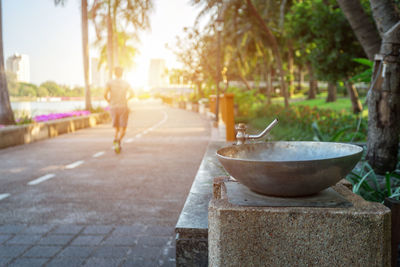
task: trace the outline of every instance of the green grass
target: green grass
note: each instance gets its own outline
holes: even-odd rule
[[[317,99],[307,100],[305,96],[301,94],[293,96],[290,100],[290,105],[297,106],[301,105],[305,106],[316,107],[320,109],[329,109],[334,110],[340,112],[345,111],[343,112],[352,113],[352,106],[351,101],[349,97],[343,97],[337,98],[337,101],[328,103],[325,100],[327,95],[326,93],[322,93],[317,96]],[[279,104],[283,104],[283,97],[273,99],[273,103]],[[363,110],[362,114],[364,118],[368,116],[368,111],[366,106],[363,106]],[[365,98],[360,99],[361,103],[365,103]]]
[[[280,123],[276,128],[275,126],[267,136],[267,139],[271,141],[312,141],[314,136],[314,135],[311,129],[307,131],[300,127],[295,125],[289,125]],[[264,129],[266,126],[270,124],[273,118],[261,117],[263,118],[256,118],[249,121],[249,134],[257,134]]]
[[[270,106],[266,105],[259,108],[255,114],[257,116],[238,117],[236,122],[244,122],[248,124],[250,132],[254,134],[262,130],[277,116],[280,120],[279,125],[272,130],[269,136],[270,140],[302,141],[309,141],[319,139],[326,141],[341,141],[345,142],[354,141],[364,141],[366,136],[365,131],[366,131],[367,111],[363,112],[363,118],[360,122],[359,117],[352,114],[350,98],[339,98],[336,102],[330,103],[326,103],[323,95],[316,99],[308,100],[299,98],[293,99],[289,109],[285,109],[282,102],[276,102]],[[318,136],[316,133],[317,130],[321,132]]]

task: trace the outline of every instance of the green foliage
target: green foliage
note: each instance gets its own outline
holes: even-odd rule
[[[18,96],[18,90],[19,88],[17,80],[15,73],[7,71],[6,74],[7,83],[9,95],[12,96]]]
[[[142,93],[137,96],[139,100],[140,99],[142,100],[146,99],[149,99],[151,96],[151,94],[147,92],[144,92]]]
[[[298,61],[310,61],[319,79],[333,82],[344,80],[353,75],[357,72],[360,66],[351,60],[355,57],[362,57],[364,53],[351,28],[342,12],[335,2],[319,0],[306,0],[293,4],[290,12],[286,16],[286,28],[290,37],[294,40],[298,50],[295,54],[299,56]]]
[[[100,64],[101,64],[107,61],[107,50],[114,53],[114,66],[117,65],[128,67],[133,66],[133,57],[137,54],[137,50],[135,46],[139,40],[139,31],[149,29],[150,27],[149,15],[153,8],[153,0],[134,0],[136,1],[121,0],[115,1],[103,0],[94,1],[89,13],[89,19],[94,23],[96,35],[96,40],[95,44],[100,48]],[[111,37],[114,41],[112,46],[107,45],[107,37]],[[108,22],[111,22],[110,28],[108,26]]]
[[[12,75],[9,84],[11,84],[10,96],[15,97],[27,97],[31,98],[40,97],[80,97],[84,96],[84,88],[80,86],[76,86],[72,88],[67,86],[58,84],[53,81],[47,81],[43,83],[38,86],[34,84],[30,83],[20,82],[19,83],[15,81],[15,85]],[[104,91],[103,88],[96,88],[92,90],[95,96],[102,96]]]
[[[105,109],[103,107],[99,106],[95,107],[93,107],[90,109],[90,113],[101,113],[105,112]],[[83,109],[80,108],[75,110],[80,111]]]
[[[385,198],[389,197],[394,199],[399,200],[400,194],[400,175],[396,171],[392,172],[387,172],[384,177],[377,176],[371,166],[365,160],[360,168],[356,168],[345,178],[352,183],[353,187],[353,192],[360,195],[365,199],[369,201],[379,202],[383,203]]]
[[[324,134],[320,129],[317,122],[314,121],[312,124],[312,129],[314,133],[314,140],[317,141],[339,142],[342,141],[352,142],[355,140],[364,140],[366,137],[366,133],[365,133],[367,126],[365,121],[363,122],[362,116],[360,116],[357,123],[356,127],[353,125],[344,126],[336,131],[337,132],[332,133],[329,135]],[[365,131],[364,132],[360,132],[360,131],[362,123],[363,123],[363,127],[362,127]]]
[[[24,111],[20,111],[14,112],[14,116],[16,119],[16,124],[19,125],[32,123],[34,122],[29,112],[22,110]]]
[[[35,97],[37,96],[37,86],[33,84],[27,83],[25,83],[21,82],[20,84],[19,82],[18,95],[18,96],[22,96]]]
[[[325,99],[326,95],[324,92],[323,94],[321,94],[319,98],[314,99],[310,100],[306,100],[298,101],[291,103],[292,106],[305,105],[322,109],[330,109],[339,112],[351,112],[351,103],[349,99],[350,98],[339,98],[334,102],[326,103]]]
[[[366,120],[357,117],[347,112],[340,112],[328,109],[320,109],[315,107],[303,106],[292,106],[286,109],[280,105],[263,105],[257,112],[257,118],[252,118],[248,119],[251,126],[259,130],[264,129],[267,124],[275,118],[279,118],[279,127],[275,127],[271,134],[273,140],[309,140],[340,141],[344,142],[353,141],[364,141],[366,138],[367,128],[367,124]]]
[[[48,88],[46,88],[42,86],[40,86],[39,88],[38,86],[37,92],[37,96],[40,97],[45,97],[49,95],[49,93],[47,89]]]
[[[351,81],[354,82],[363,82],[370,83],[371,81],[372,74],[373,70],[373,62],[367,59],[363,58],[354,58],[353,61],[367,67],[366,69],[364,66],[364,70],[362,72],[360,69],[360,72],[351,78]]]
[[[234,93],[235,97],[234,98],[234,102],[238,109],[238,116],[243,117],[251,117],[249,118],[255,117],[257,113],[265,104],[265,95],[260,93],[256,89],[250,90],[246,90],[236,87],[229,87],[227,91],[230,93]]]
[[[40,84],[40,87],[46,88],[49,94],[49,96],[53,96],[53,97],[57,96],[61,96],[64,95],[64,91],[62,87],[59,86],[56,82],[52,81],[47,81]]]

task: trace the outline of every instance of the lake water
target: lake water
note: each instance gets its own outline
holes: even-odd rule
[[[71,111],[78,110],[85,110],[85,101],[56,101],[54,102],[11,102],[12,108],[17,117],[24,115],[28,115],[32,117],[34,116],[47,114],[54,113],[58,113]],[[104,100],[100,101],[92,101],[92,106],[95,108],[100,106],[105,108],[109,104]]]

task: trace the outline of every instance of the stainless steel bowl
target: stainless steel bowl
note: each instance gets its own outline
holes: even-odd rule
[[[314,194],[335,184],[351,171],[361,158],[363,149],[358,146],[349,144],[325,142],[285,142],[274,142],[260,143],[236,145],[222,148],[217,151],[217,157],[227,172],[239,182],[256,192],[267,195],[289,197],[302,196]]]

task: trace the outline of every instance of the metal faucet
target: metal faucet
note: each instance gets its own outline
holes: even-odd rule
[[[276,117],[260,134],[256,135],[250,135],[246,133],[247,127],[244,123],[239,123],[236,128],[237,132],[236,137],[237,142],[235,143],[238,145],[244,144],[247,140],[254,140],[259,139],[263,137],[269,132],[270,132],[273,127],[278,123],[278,119]]]

